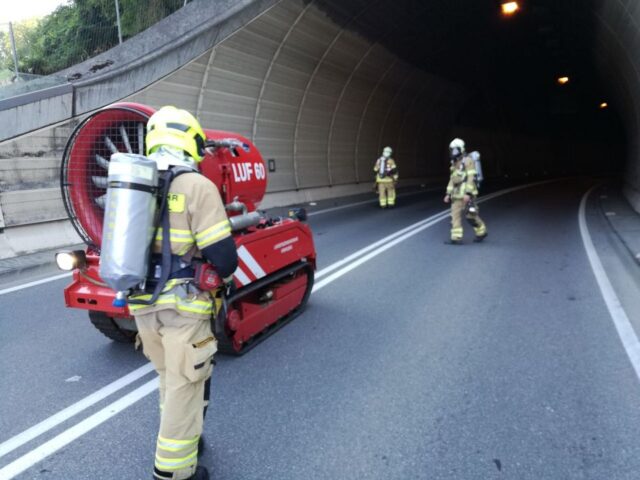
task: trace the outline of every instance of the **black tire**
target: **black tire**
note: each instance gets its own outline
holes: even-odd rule
[[[137,332],[124,329],[118,326],[114,320],[103,312],[93,311],[89,311],[89,317],[92,324],[104,335],[114,341],[120,343],[134,343]]]

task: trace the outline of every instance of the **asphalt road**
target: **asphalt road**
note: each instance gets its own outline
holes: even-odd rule
[[[473,244],[467,228],[466,246],[443,245],[449,229],[446,219],[401,241],[314,292],[304,314],[242,358],[220,357],[214,373],[212,405],[204,427],[208,448],[202,461],[217,479],[484,479],[637,479],[640,471],[640,383],[615,329],[588,260],[578,226],[578,207],[590,181],[564,181],[513,192],[482,203],[481,210],[491,233],[485,244]],[[117,401],[154,378],[151,372],[3,456],[1,447],[26,430],[147,363],[140,353],[106,339],[90,325],[84,312],[64,309],[62,294],[64,279],[0,296],[0,479],[11,478],[6,467],[32,457],[31,466],[14,479],[150,479],[158,417],[157,391],[150,393],[42,460],[36,448],[54,444],[82,421],[91,422],[97,412],[114,410]],[[321,269],[391,234],[444,210],[440,192],[403,196],[395,210],[380,211],[371,203],[310,216]],[[596,248],[633,323],[640,318],[637,298],[638,272],[627,265],[593,200],[587,206],[587,222]]]

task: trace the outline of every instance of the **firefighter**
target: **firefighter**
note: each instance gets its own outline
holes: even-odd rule
[[[394,208],[396,201],[396,194],[395,187],[398,181],[398,170],[395,161],[391,157],[392,151],[392,147],[385,147],[380,158],[376,162],[374,168],[376,175],[376,183],[379,195],[380,208]]]
[[[487,237],[487,228],[480,216],[476,200],[478,193],[477,179],[478,175],[474,160],[465,153],[465,143],[462,139],[456,138],[450,143],[449,148],[451,164],[449,181],[444,199],[444,203],[451,203],[451,239],[444,243],[455,245],[462,245],[463,232],[462,219],[463,213],[469,224],[473,227],[475,235],[474,242],[481,242]]]
[[[160,377],[160,427],[157,439],[153,478],[157,480],[175,479],[209,480],[207,468],[196,465],[204,443],[201,438],[204,418],[209,399],[210,381],[217,344],[211,328],[211,319],[221,292],[200,291],[193,283],[194,272],[190,262],[194,259],[203,259],[214,265],[219,276],[228,282],[237,267],[237,254],[234,241],[230,235],[231,229],[220,194],[215,184],[199,173],[197,165],[204,156],[205,135],[197,120],[187,111],[168,106],[162,108],[152,115],[147,124],[146,155],[155,160],[160,171],[178,168],[184,173],[174,176],[169,187],[168,204],[169,232],[159,229],[155,239],[152,258],[162,256],[162,237],[169,234],[171,255],[171,274],[157,300],[151,305],[136,304],[131,302],[150,300],[152,295],[140,295],[131,297],[129,307],[134,316],[145,355],[153,364]]]

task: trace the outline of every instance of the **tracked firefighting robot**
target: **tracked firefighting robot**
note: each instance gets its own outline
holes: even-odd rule
[[[73,282],[63,291],[67,307],[88,310],[91,323],[109,338],[119,342],[135,342],[136,328],[127,299],[152,297],[162,274],[162,265],[149,260],[150,243],[163,235],[160,223],[162,181],[154,164],[145,157],[146,123],[156,110],[147,106],[131,103],[118,103],[93,113],[78,125],[67,143],[61,167],[61,187],[66,210],[74,227],[87,246],[85,250],[59,252],[55,257],[60,268],[73,271]],[[286,217],[272,217],[257,209],[266,189],[267,173],[261,154],[252,142],[240,135],[223,131],[204,129],[203,159],[198,165],[199,172],[216,184],[228,216],[230,232],[237,248],[239,264],[232,277],[233,288],[225,288],[213,321],[219,352],[238,355],[244,353],[299,314],[305,307],[312,289],[316,264],[316,254],[311,229],[304,222],[305,212],[293,209]],[[204,261],[193,265],[193,283],[204,289],[219,289],[221,281],[213,266]],[[114,193],[129,202],[129,216],[113,218],[110,208]],[[122,250],[125,233],[141,240],[138,251]],[[101,257],[106,255],[115,269],[101,268]],[[110,214],[105,222],[105,210]]]

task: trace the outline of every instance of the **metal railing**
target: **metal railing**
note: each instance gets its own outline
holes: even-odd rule
[[[113,47],[146,29],[187,4],[190,0],[93,0],[81,2],[72,0],[67,3],[61,1],[61,5],[48,15],[41,18],[0,23],[0,89],[11,84],[26,82],[39,77],[53,75],[74,65],[89,59]],[[59,81],[67,81],[63,77]]]

